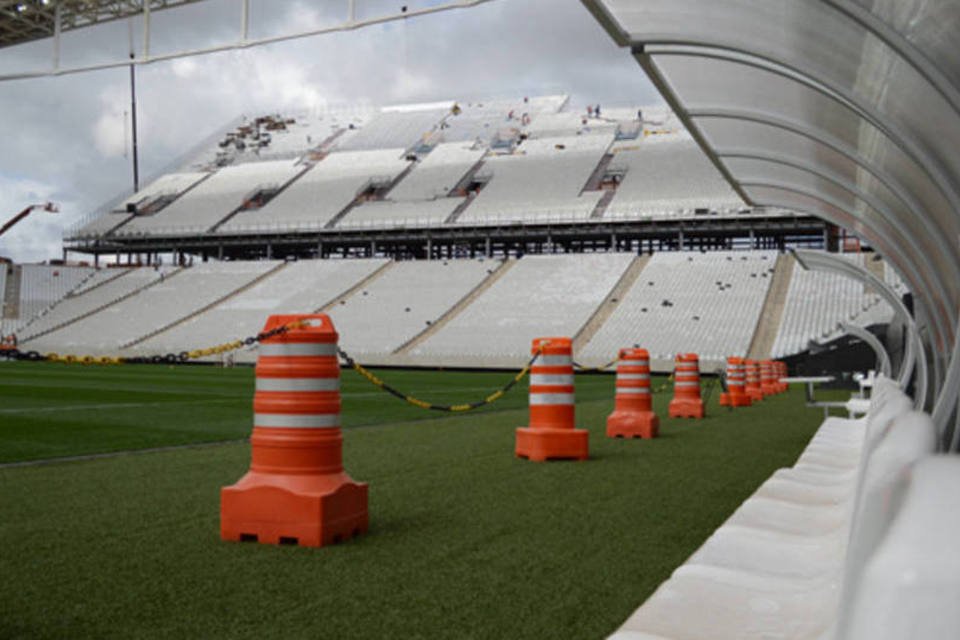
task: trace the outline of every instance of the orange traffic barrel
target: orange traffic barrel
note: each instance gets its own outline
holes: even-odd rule
[[[543,461],[551,459],[568,459],[585,460],[588,456],[588,431],[574,428],[574,375],[572,357],[572,339],[565,337],[552,337],[533,339],[531,354],[540,353],[531,368],[529,386],[529,426],[517,428],[516,435],[515,455],[534,461]]]
[[[703,418],[705,414],[700,387],[699,359],[697,354],[687,353],[689,354],[678,354],[675,359],[674,390],[674,396],[670,403],[668,412],[670,417],[680,417]]]
[[[744,359],[732,356],[727,358],[727,372],[726,374],[728,391],[721,394],[720,401],[720,405],[732,407],[751,406],[752,402],[746,391],[746,367]]]
[[[615,393],[615,409],[608,417],[606,431],[607,437],[626,437],[653,438],[658,435],[659,419],[652,409],[652,403],[649,352],[645,349],[630,348],[619,350],[619,361],[616,372]]]
[[[234,541],[254,541],[270,544],[296,544],[315,547],[342,541],[366,531],[368,527],[368,484],[354,482],[345,472],[342,463],[340,372],[337,354],[338,335],[328,315],[272,315],[266,322],[264,333],[279,327],[294,325],[288,330],[260,342],[255,374],[256,384],[250,470],[236,484],[221,488],[221,539]]]
[[[760,376],[761,390],[764,396],[774,395],[780,392],[774,361],[768,360],[764,360],[760,362]]]
[[[745,359],[746,375],[746,392],[751,402],[757,402],[762,400],[764,396],[762,390],[759,364],[754,359]]]
[[[787,392],[789,385],[781,380],[789,375],[786,363],[782,361],[774,361],[776,366],[777,384],[780,393],[784,393]]]

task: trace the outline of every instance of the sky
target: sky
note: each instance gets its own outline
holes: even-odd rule
[[[239,116],[346,103],[388,104],[438,100],[570,93],[572,106],[599,103],[611,106],[651,105],[663,103],[627,49],[618,48],[578,0],[495,0],[487,4],[364,29],[146,65],[137,68],[138,137],[141,183],[177,161],[200,141]],[[0,82],[0,140],[0,222],[8,219],[28,205],[49,200],[58,203],[61,213],[36,212],[0,239],[0,254],[17,262],[36,262],[61,256],[61,230],[99,211],[105,203],[132,192],[129,71],[128,67],[54,77]],[[150,42],[154,54],[236,41],[241,17],[238,0],[208,0],[154,14]],[[346,17],[347,0],[251,0],[250,38],[292,32],[337,23]],[[123,21],[67,33],[60,46],[62,67],[124,59],[133,33],[134,46],[140,49],[140,19]],[[50,40],[0,50],[0,74],[49,67],[53,54]],[[402,3],[416,9],[439,1],[356,0],[358,18],[396,11]]]

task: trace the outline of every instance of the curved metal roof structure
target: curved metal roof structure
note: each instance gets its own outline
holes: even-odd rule
[[[933,410],[935,420],[957,449],[960,428],[949,434],[948,423],[956,411],[960,376],[958,325],[960,305],[960,55],[960,6],[952,0],[611,0],[581,0],[621,47],[627,46],[713,162],[749,204],[785,207],[808,212],[856,232],[871,243],[896,269],[914,293],[917,322],[930,354],[931,396],[925,405]]]

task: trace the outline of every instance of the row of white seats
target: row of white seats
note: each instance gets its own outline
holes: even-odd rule
[[[720,360],[732,353],[747,353],[762,310],[778,254],[772,251],[754,252],[721,251],[704,253],[684,252],[668,252],[654,254],[625,295],[617,301],[610,316],[580,353],[585,362],[606,362],[614,357],[619,349],[636,344],[650,350],[652,357],[671,359],[676,353],[691,352],[699,354],[701,359]]]
[[[125,299],[102,310],[40,337],[28,344],[33,349],[44,352],[49,351],[76,353],[88,353],[95,355],[118,353],[122,346],[189,316],[234,293],[282,263],[274,261],[253,262],[209,262],[181,270]],[[100,289],[94,289],[89,293],[96,293]]]
[[[913,411],[910,399],[889,379],[877,379],[868,414],[862,419],[827,418],[793,467],[775,472],[611,637],[617,640],[689,640],[760,639],[881,640],[900,638],[952,638],[960,635],[960,617],[955,604],[960,595],[960,557],[952,540],[960,524],[959,459],[933,456],[937,445],[936,429],[928,415]]]
[[[866,294],[863,284],[842,274],[819,271],[805,270],[795,264],[791,278],[781,323],[772,350],[772,357],[777,358],[803,351],[810,340],[825,339],[833,333],[841,322],[849,322],[876,300],[876,294]],[[845,259],[864,265],[862,255],[847,255]]]
[[[730,208],[742,207],[742,201],[715,167],[692,140],[669,136],[653,136],[630,146],[623,146],[616,151],[610,167],[620,167],[626,171],[606,211],[608,216],[612,218],[642,214],[655,214],[661,211]]]
[[[22,343],[29,344],[32,338],[53,329],[75,321],[83,316],[87,315],[157,281],[177,269],[171,266],[124,269],[103,269],[98,272],[98,286],[87,286],[89,281],[53,306],[44,314],[36,319],[24,328],[19,336]]]
[[[527,256],[506,266],[508,270],[468,306],[435,333],[411,350],[411,354],[426,360],[441,361],[445,358],[465,355],[486,356],[506,353],[525,361],[533,338],[551,335],[575,335],[584,325],[630,265],[635,256],[621,253],[596,254]]]
[[[19,303],[18,326],[22,327],[30,323],[81,284],[95,274],[95,269],[87,267],[60,266],[48,265],[21,265],[21,271]]]

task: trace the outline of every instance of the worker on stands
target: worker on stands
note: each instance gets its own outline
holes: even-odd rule
[[[594,108],[594,114],[598,119],[601,115],[601,108],[599,104],[597,104]]]
[[[637,114],[637,120],[642,122],[643,121],[642,110],[643,109],[638,109]]]
[[[587,107],[587,111],[588,117],[593,117],[593,107],[592,105],[588,105]]]

